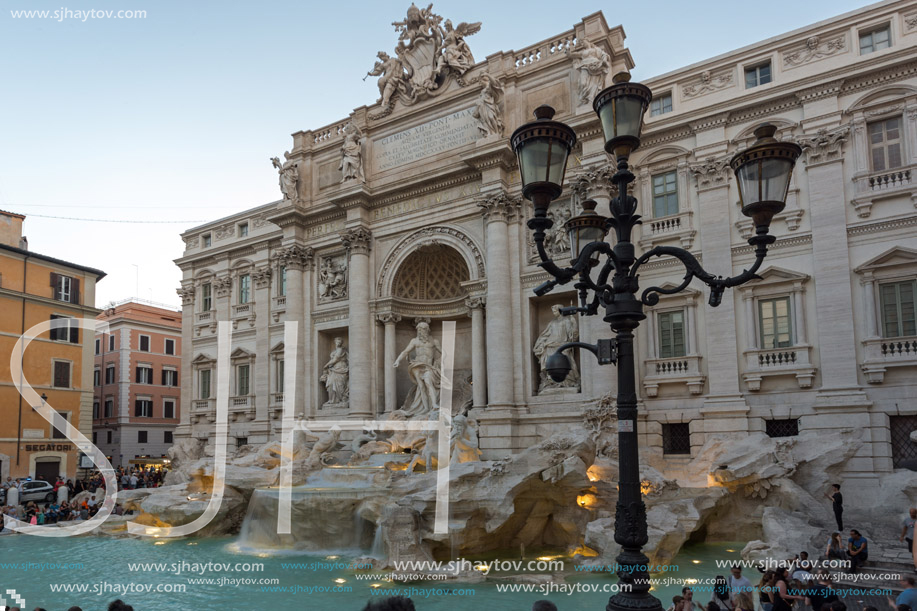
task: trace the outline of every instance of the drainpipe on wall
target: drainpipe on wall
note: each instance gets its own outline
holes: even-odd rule
[[[23,280],[21,322],[21,336],[24,335],[25,327],[25,320],[27,296],[27,263],[31,254],[26,254],[23,264]],[[22,406],[23,398],[20,391],[18,402],[17,448],[16,449],[16,462],[17,468],[20,464],[20,460],[22,435]],[[20,343],[20,390],[24,384],[24,364],[23,360],[24,354],[24,343]]]

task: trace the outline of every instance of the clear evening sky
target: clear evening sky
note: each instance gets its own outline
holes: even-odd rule
[[[104,270],[109,274],[98,286],[96,306],[134,296],[179,306],[175,290],[182,276],[172,260],[182,255],[181,230],[279,198],[277,176],[268,159],[292,147],[291,132],[320,127],[346,117],[353,108],[374,103],[379,95],[374,77],[361,80],[380,50],[392,53],[397,37],[390,23],[404,18],[409,0],[318,2],[286,0],[259,2],[148,0],[109,2],[101,0],[2,0],[0,14],[0,208],[28,215],[24,227],[31,250]],[[511,2],[504,0],[438,0],[433,11],[456,23],[482,21],[483,30],[467,40],[477,61],[496,51],[519,49],[569,29],[584,16],[601,9],[610,25],[623,24],[635,63],[634,80],[645,79],[866,5],[849,0],[772,0],[761,3],[710,1],[601,2],[582,0]],[[141,19],[13,18],[13,10],[92,11],[147,11]],[[168,224],[91,222],[45,218],[36,215],[142,221],[181,221]]]

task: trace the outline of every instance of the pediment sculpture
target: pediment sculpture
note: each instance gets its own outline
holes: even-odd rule
[[[462,86],[466,84],[462,76],[476,64],[465,38],[480,31],[482,23],[460,23],[454,27],[451,21],[432,12],[432,4],[422,10],[412,3],[404,20],[392,23],[399,35],[394,58],[382,50],[377,54],[378,60],[367,76],[379,76],[378,85],[381,97],[382,110],[369,118],[377,119],[392,113],[396,99],[405,105],[410,105],[443,91],[449,80],[454,79]]]

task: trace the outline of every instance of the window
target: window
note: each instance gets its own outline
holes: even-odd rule
[[[891,452],[893,468],[905,468],[904,461],[911,461],[917,459],[917,445],[910,440],[910,435],[912,431],[917,430],[917,416],[913,415],[903,416],[889,416],[889,423],[891,442]]]
[[[250,275],[247,274],[239,276],[238,304],[245,304],[249,303],[250,297],[250,284],[251,280]]]
[[[148,441],[148,431],[144,431],[140,430],[142,431],[138,431],[138,443],[147,443]]]
[[[889,48],[891,43],[890,28],[888,23],[872,30],[860,33],[860,54],[863,55],[883,49]]]
[[[236,440],[236,444],[237,448],[248,444],[248,441],[247,437],[237,437]]]
[[[178,386],[178,374],[177,370],[171,369],[163,369],[162,374],[162,386],[168,386],[173,387]]]
[[[205,283],[201,285],[201,311],[205,312],[210,311],[212,307],[211,284],[209,283]]]
[[[168,444],[172,444],[173,442],[173,432],[171,431],[164,431],[163,440],[164,443]]]
[[[164,353],[167,355],[175,355],[175,340],[171,339],[164,339]]]
[[[107,435],[106,436],[107,440],[107,444],[111,444],[112,442],[112,431],[107,431]]]
[[[771,82],[771,66],[770,61],[753,67],[745,67],[745,79],[746,89],[748,89]]]
[[[93,445],[98,445],[98,434],[95,430],[92,435],[92,439]]]
[[[280,269],[280,275],[279,296],[286,296],[286,284],[287,280],[286,275],[286,267],[282,266]]]
[[[115,365],[109,365],[106,367],[105,380],[105,384],[113,384],[115,381]]]
[[[202,237],[202,243],[204,248],[208,248],[211,247],[212,243],[212,234],[207,233],[209,234],[204,234]]]
[[[798,436],[799,432],[799,419],[775,419],[765,421],[766,432],[767,436],[772,438]]]
[[[247,396],[249,393],[249,379],[250,365],[237,365],[237,379],[236,396]]]
[[[872,170],[878,172],[901,167],[902,163],[901,136],[901,117],[897,117],[869,123],[867,127],[869,141]]]
[[[153,384],[153,369],[151,365],[138,365],[136,369],[136,375],[135,382],[139,384]]]
[[[150,352],[150,337],[146,335],[139,335],[139,350],[145,352]]]
[[[135,400],[135,417],[139,417],[152,418],[153,414],[152,404],[152,400],[148,398]]]
[[[681,357],[686,355],[684,313],[683,309],[678,311],[658,313],[659,343],[659,357],[664,358]]]
[[[199,399],[209,399],[211,395],[211,370],[201,370],[199,373]]]
[[[239,233],[239,237],[244,237],[248,236],[249,232],[249,226],[247,222],[245,223],[240,223],[238,226]]]
[[[101,371],[99,368],[95,368],[93,374],[93,387],[97,387],[101,386]]]
[[[55,273],[50,273],[50,283],[54,299],[60,301],[77,304],[79,303],[80,282],[79,279]]]
[[[917,280],[879,284],[879,289],[881,305],[882,331],[884,337],[897,337],[917,335],[917,325],[915,321],[915,296],[917,292]]]
[[[676,171],[673,171],[652,176],[653,186],[653,201],[654,217],[660,217],[677,214],[678,212],[678,199],[676,175]]]
[[[79,328],[74,318],[57,315],[51,315],[52,327],[50,333],[50,339],[57,341],[66,341],[74,344],[79,343]],[[53,321],[60,321],[57,324]]]
[[[100,416],[100,403],[97,401],[93,403],[93,418],[97,420]]]
[[[791,347],[792,343],[789,297],[780,297],[771,299],[764,299],[759,301],[759,327],[761,335],[761,346],[764,349]]]
[[[70,362],[64,361],[53,361],[53,386],[59,388],[70,388],[70,378],[71,366]]]
[[[113,399],[110,398],[105,400],[104,407],[104,418],[111,418],[113,414]],[[109,442],[110,444],[110,437]]]
[[[66,427],[59,429],[52,424],[51,428],[52,432],[51,437],[53,439],[66,439],[65,431]],[[69,413],[56,412],[67,422],[69,415]]]
[[[672,97],[671,92],[654,97],[652,101],[650,110],[651,114],[651,117],[671,112],[672,110]]]
[[[662,423],[663,441],[663,454],[673,455],[690,455],[690,435],[688,423]]]
[[[101,340],[96,338],[95,343],[95,354],[98,355],[101,353]]]
[[[276,387],[276,392],[284,393],[284,360],[277,360]]]
[[[109,349],[108,347],[109,352],[113,352],[115,349],[115,336],[110,334],[109,339]]]
[[[170,419],[174,419],[175,409],[175,404],[174,400],[170,399],[166,399],[163,403],[163,418]]]

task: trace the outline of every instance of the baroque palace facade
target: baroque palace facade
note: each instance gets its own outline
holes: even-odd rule
[[[560,387],[541,374],[541,354],[577,336],[588,342],[611,334],[599,317],[555,320],[554,305],[569,305],[577,297],[567,286],[540,298],[532,290],[549,277],[539,267],[525,219],[531,216],[507,136],[545,103],[576,130],[579,142],[569,163],[564,194],[550,209],[558,227],[591,197],[607,212],[611,169],[591,100],[615,73],[633,68],[622,27],[609,28],[601,12],[589,16],[564,33],[519,51],[499,52],[475,62],[466,40],[481,24],[444,25],[434,13],[412,7],[399,30],[397,58],[381,52],[373,75],[379,76],[380,100],[331,126],[293,134],[293,148],[277,166],[283,199],[184,232],[182,345],[182,420],[175,436],[207,439],[213,435],[217,320],[233,321],[230,435],[240,445],[278,438],[285,376],[295,376],[297,416],[308,419],[369,418],[418,405],[412,367],[392,366],[424,321],[439,339],[443,321],[455,321],[455,405],[472,409],[486,459],[523,449],[581,420],[585,409],[615,389],[615,371],[577,355],[577,373]],[[641,147],[632,157],[643,216],[637,250],[667,243],[687,247],[711,272],[732,276],[752,263],[751,221],[741,216],[728,158],[753,141],[752,130],[765,121],[778,126],[777,138],[795,141],[805,150],[792,179],[788,204],[771,228],[777,237],[757,280],[727,293],[719,309],[706,306],[705,286],[659,301],[637,333],[642,444],[662,456],[674,476],[715,433],[793,435],[805,430],[860,429],[866,442],[843,476],[863,482],[916,455],[908,434],[917,427],[917,336],[914,321],[917,255],[917,1],[881,2],[645,81],[654,93]],[[684,270],[674,261],[659,259],[643,267],[641,285],[678,285]],[[297,362],[283,363],[285,321],[299,321]],[[569,246],[564,232],[553,230],[547,243],[559,260]]]

